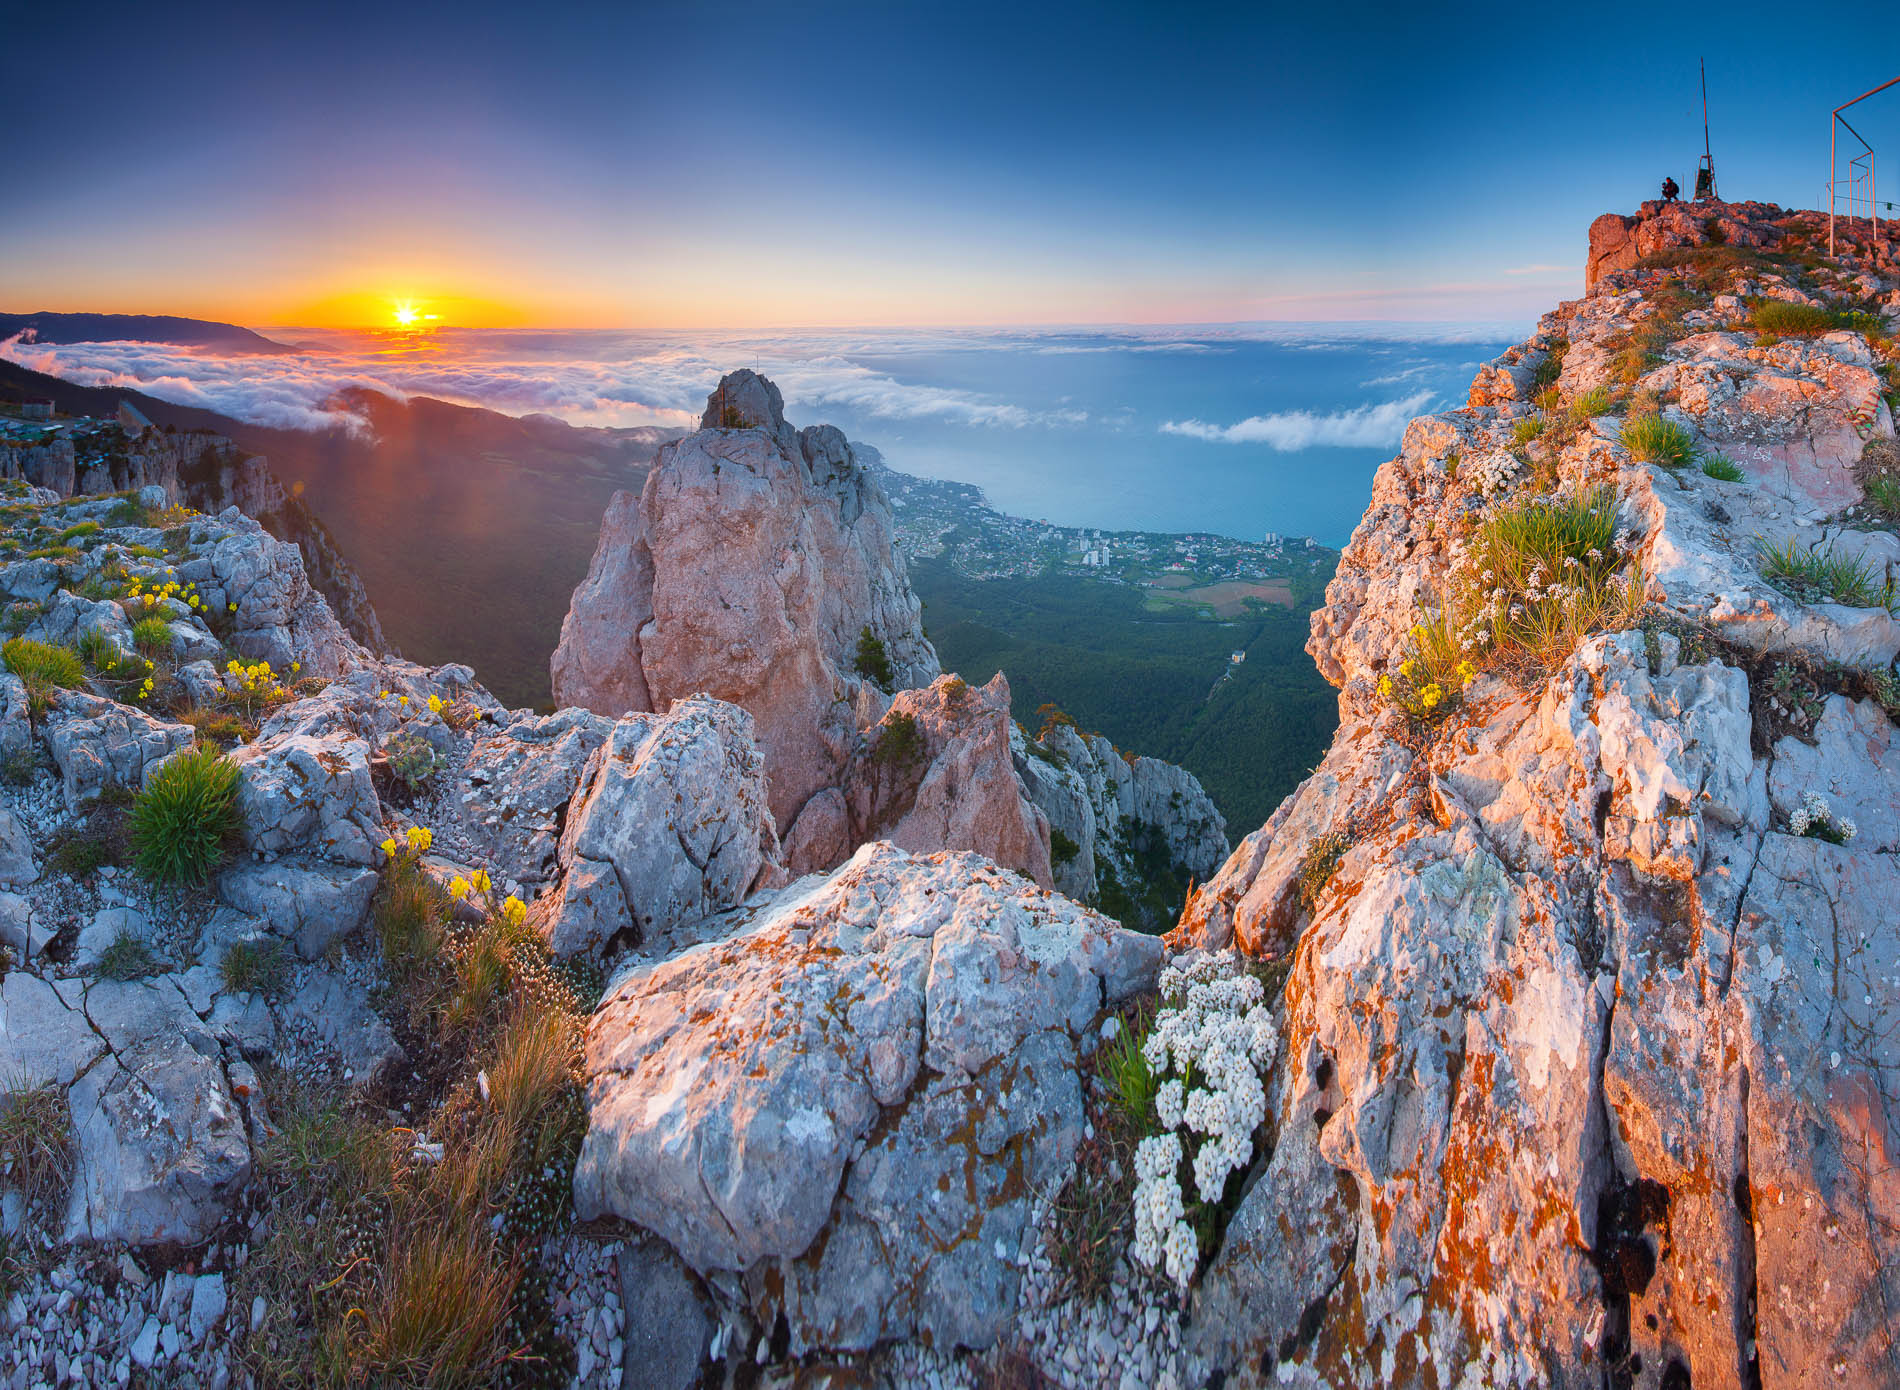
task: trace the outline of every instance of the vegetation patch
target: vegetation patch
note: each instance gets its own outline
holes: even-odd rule
[[[1322,895],[1331,882],[1340,861],[1353,842],[1351,836],[1341,830],[1329,830],[1316,837],[1303,855],[1298,878],[1298,900],[1303,911],[1310,916],[1314,913]]]
[[[86,682],[85,667],[78,654],[70,648],[17,637],[6,642],[0,653],[8,670],[21,679],[26,688],[30,714],[36,719],[44,715],[60,688],[81,688]]]
[[[870,755],[872,762],[880,766],[895,767],[908,767],[919,761],[925,752],[924,735],[914,715],[901,711],[893,711],[879,725],[879,733]]]
[[[167,759],[149,779],[134,801],[129,822],[135,866],[142,875],[155,883],[178,885],[201,883],[222,863],[242,822],[237,802],[240,779],[239,768],[216,748],[201,745]]]
[[[69,1107],[65,1093],[57,1084],[50,1083],[38,1087],[12,1090],[0,1096],[0,1186],[19,1195],[30,1206],[56,1216],[64,1202],[74,1170]]]
[[[880,689],[888,692],[893,688],[895,679],[885,643],[866,625],[862,629],[855,652],[855,669],[859,676],[872,682]]]
[[[268,997],[279,996],[288,984],[291,966],[290,954],[284,942],[272,938],[236,942],[227,948],[220,963],[220,976],[226,988],[237,993],[258,993]]]
[[[1778,546],[1763,540],[1756,541],[1761,574],[1792,597],[1807,603],[1829,601],[1852,607],[1893,609],[1895,605],[1895,580],[1883,576],[1868,559],[1841,553],[1818,542],[1803,547],[1792,539]]]
[[[1759,333],[1777,337],[1816,336],[1833,331],[1842,326],[1837,314],[1823,307],[1801,304],[1775,299],[1765,299],[1754,302],[1750,309],[1750,324]]]
[[[594,988],[552,961],[517,899],[499,897],[484,872],[441,889],[420,866],[431,836],[417,828],[388,843],[375,915],[406,1053],[425,1084],[402,1127],[391,1126],[388,1111],[358,1105],[342,1093],[284,1087],[269,1099],[281,1129],[260,1155],[260,1175],[271,1194],[275,1221],[241,1275],[238,1302],[262,1294],[270,1314],[244,1348],[252,1370],[272,1384],[480,1386],[566,1383],[573,1358],[551,1335],[547,1290],[535,1258],[540,1242],[570,1214],[568,1184],[585,1121],[578,1086],[580,1028]],[[458,922],[450,911],[457,896],[478,908],[479,922]]]
[[[1628,420],[1621,431],[1621,441],[1634,460],[1653,462],[1670,469],[1682,468],[1696,461],[1697,453],[1692,436],[1684,427],[1657,414],[1644,414]]]
[[[1717,481],[1734,483],[1745,481],[1745,471],[1732,460],[1723,455],[1711,454],[1702,459],[1701,470],[1705,475]]]
[[[98,974],[104,978],[123,981],[147,977],[162,972],[164,967],[143,939],[123,929],[100,954],[97,964]]]

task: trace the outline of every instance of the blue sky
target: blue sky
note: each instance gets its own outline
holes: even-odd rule
[[[1900,72],[1900,10],[1845,6],[1810,24],[1787,7],[1659,8],[1632,18],[1499,7],[987,5],[238,6],[39,6],[9,19],[7,197],[0,201],[0,307],[189,313],[255,324],[377,322],[394,298],[430,305],[444,323],[752,329],[785,324],[1145,323],[1384,319],[1526,322],[1557,297],[1579,293],[1586,224],[1598,211],[1630,208],[1670,172],[1689,187],[1701,141],[1695,60],[1708,57],[1718,170],[1725,195],[1813,205],[1823,196],[1828,107]],[[1861,130],[1900,154],[1900,87],[1862,107]]]

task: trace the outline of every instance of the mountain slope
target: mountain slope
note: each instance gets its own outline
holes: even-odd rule
[[[53,344],[118,341],[150,342],[213,348],[222,353],[272,354],[293,352],[298,349],[267,338],[241,326],[178,316],[48,312],[40,311],[24,314],[0,314],[0,340],[31,330],[34,341]]]

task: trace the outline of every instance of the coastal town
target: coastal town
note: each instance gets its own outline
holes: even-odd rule
[[[1237,617],[1251,603],[1293,604],[1297,592],[1328,574],[1339,553],[1309,538],[1267,533],[1260,542],[1213,534],[1105,530],[1064,526],[1010,515],[991,507],[980,487],[958,482],[917,477],[889,468],[872,448],[853,444],[891,498],[900,545],[909,558],[943,560],[964,577],[975,579],[1029,578],[1061,573],[1141,589],[1150,609],[1198,608],[1213,618]]]

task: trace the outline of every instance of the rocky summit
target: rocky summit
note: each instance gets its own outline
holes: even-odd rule
[[[1034,734],[1014,721],[1004,677],[978,687],[938,668],[879,487],[836,429],[791,427],[772,382],[735,371],[634,493],[615,497],[552,660],[557,709],[508,710],[462,666],[422,667],[374,649],[313,583],[308,551],[246,514],[278,507],[258,465],[196,440],[103,458],[8,454],[0,526],[7,673],[0,680],[0,1226],[6,1384],[279,1385],[346,1364],[361,1383],[646,1386],[1900,1386],[1900,1190],[1899,677],[1899,264],[1851,219],[1830,256],[1815,214],[1708,203],[1600,220],[1590,231],[1591,290],[1477,373],[1465,406],[1411,422],[1312,622],[1311,657],[1339,690],[1339,735],[1314,773],[1239,847],[1193,777],[1053,717]]]

